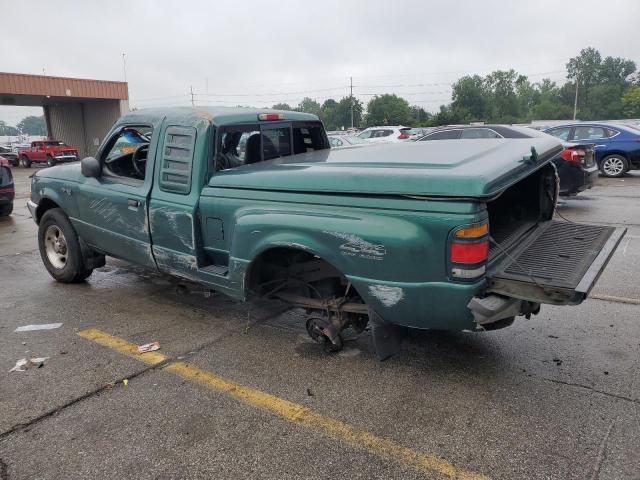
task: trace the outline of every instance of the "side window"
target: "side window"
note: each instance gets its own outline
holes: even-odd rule
[[[548,133],[553,136],[566,141],[568,140],[571,128],[569,127],[562,127],[558,128],[552,129],[547,132]]]
[[[502,137],[492,130],[487,128],[471,128],[462,130],[461,139],[487,139],[500,138]]]
[[[303,122],[293,122],[293,154],[305,153],[328,148],[324,135],[324,130],[319,122],[311,122],[307,123]],[[343,144],[342,140],[338,139],[339,145]]]
[[[389,136],[393,134],[393,130],[384,129],[386,130],[381,130],[378,136],[381,137],[385,137]]]
[[[458,139],[460,134],[461,130],[457,129],[452,129],[450,130],[446,130],[435,132],[422,138],[420,141],[437,140],[443,140]]]
[[[359,138],[363,139],[367,139],[371,138],[373,130],[365,130],[358,135]]]
[[[576,126],[573,138],[575,140],[587,140],[607,138],[604,127],[585,126]]]
[[[105,175],[122,177],[140,180],[144,180],[146,171],[146,162],[149,149],[149,144],[153,130],[151,126],[127,126],[115,133],[108,141],[101,155],[101,161]]]
[[[607,138],[610,138],[616,136],[619,132],[613,129],[609,128],[608,128],[604,130],[606,130],[606,134]]]
[[[170,126],[166,129],[163,147],[161,161],[159,185],[161,190],[174,193],[186,194],[190,193],[192,168],[195,147],[196,135],[196,129],[192,127]]]

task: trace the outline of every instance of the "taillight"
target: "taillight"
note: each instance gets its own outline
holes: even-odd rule
[[[577,149],[565,148],[560,155],[564,160],[570,163],[581,164],[586,154],[586,151],[582,149]]]
[[[411,138],[409,137],[411,136],[405,133],[401,133],[397,138],[402,140],[407,139]]]
[[[461,279],[474,279],[483,275],[486,269],[486,263],[489,253],[489,227],[487,223],[462,227],[456,230],[453,234],[449,248],[450,276]]]
[[[476,243],[452,243],[451,248],[451,263],[470,264],[474,264],[486,261],[489,249],[489,242],[486,240]]]

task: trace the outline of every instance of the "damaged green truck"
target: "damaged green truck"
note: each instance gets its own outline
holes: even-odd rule
[[[81,282],[105,262],[105,254],[198,283],[242,301],[258,297],[276,299],[306,310],[308,334],[331,352],[342,347],[341,332],[347,327],[361,333],[369,324],[378,354],[383,359],[398,350],[397,325],[419,329],[488,330],[509,326],[516,316],[538,314],[541,304],[576,305],[586,298],[626,231],[619,229],[553,220],[558,191],[557,175],[551,161],[563,148],[554,138],[541,134],[537,138],[424,142],[384,145],[331,151],[322,123],[312,114],[235,108],[171,108],[142,110],[125,115],[113,127],[94,158],[84,158],[81,163],[40,170],[32,177],[30,210],[39,227],[38,239],[42,260],[49,273],[60,282]]]

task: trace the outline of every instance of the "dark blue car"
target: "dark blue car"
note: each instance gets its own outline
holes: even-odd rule
[[[544,130],[545,132],[563,140],[573,142],[586,142],[595,144],[596,161],[602,174],[608,177],[621,177],[630,169],[640,169],[640,130],[633,127],[620,124],[583,122],[581,123],[558,126]]]

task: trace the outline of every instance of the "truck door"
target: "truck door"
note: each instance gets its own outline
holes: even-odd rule
[[[198,165],[194,165],[194,158],[204,158],[207,150],[206,139],[206,128],[198,129],[192,126],[169,124],[164,126],[161,133],[157,164],[155,168],[156,181],[152,190],[149,208],[149,223],[154,255],[158,268],[162,271],[188,277],[197,270],[201,262],[198,261],[198,238],[196,234],[199,230],[196,214],[202,172]]]
[[[74,218],[74,224],[81,238],[98,249],[110,255],[155,269],[155,263],[151,254],[150,239],[147,220],[147,201],[153,180],[152,175],[159,128],[155,129],[152,125],[122,125],[113,132],[98,155],[103,168],[103,174],[97,178],[86,178],[78,191],[78,207],[82,221]]]

